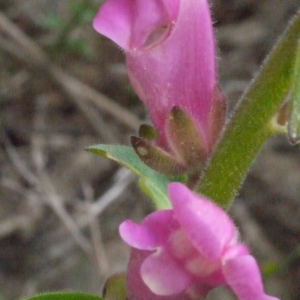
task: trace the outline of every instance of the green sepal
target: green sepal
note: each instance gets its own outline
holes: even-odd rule
[[[96,295],[87,294],[74,292],[54,292],[52,293],[46,293],[40,294],[29,298],[25,298],[22,300],[103,300],[103,298]]]
[[[149,195],[154,204],[156,209],[167,209],[171,207],[170,202],[168,198],[167,191],[167,186],[169,182],[176,181],[182,181],[182,177],[173,177],[164,175],[157,172],[145,165],[139,158],[131,147],[116,145],[108,145],[100,144],[86,148],[87,151],[94,153],[101,156],[105,157],[114,161],[129,169],[138,176],[144,187],[148,189],[147,195]]]
[[[205,154],[206,150],[201,139],[202,138],[195,124],[188,114],[183,110],[179,107],[175,106],[172,109],[168,118],[166,126],[167,136],[170,144],[173,150],[176,154],[179,157],[185,162],[188,167],[194,170],[200,169],[205,159]]]
[[[187,166],[182,162],[180,162],[174,157],[162,149],[152,143],[148,141],[138,137],[132,136],[131,139],[131,143],[136,153],[142,162],[154,170],[160,173],[170,176],[174,176],[182,174],[186,172]]]
[[[288,126],[289,138],[291,143],[294,144],[299,143],[300,139],[300,38],[298,41],[298,45],[296,55],[293,81],[292,83],[291,96],[290,117]]]
[[[142,124],[139,129],[139,137],[140,137],[147,140],[151,141],[158,137],[158,134],[154,127],[148,124]]]
[[[126,300],[128,295],[127,293],[126,282],[126,273],[117,273],[108,278],[105,283],[103,290],[103,295],[102,295],[104,300]]]

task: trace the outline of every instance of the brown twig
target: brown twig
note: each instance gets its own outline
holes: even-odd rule
[[[104,246],[102,240],[102,236],[99,223],[97,218],[89,218],[89,226],[95,258],[98,268],[97,268],[100,276],[107,273],[109,269],[108,258],[106,254]],[[93,201],[94,197],[94,192],[91,186],[87,184],[83,184],[83,191],[85,199],[87,205],[90,206]]]

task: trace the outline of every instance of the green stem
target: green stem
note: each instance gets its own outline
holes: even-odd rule
[[[300,37],[298,40],[298,47],[296,53],[295,66],[294,70],[294,74],[291,91],[291,108],[289,122],[289,136],[290,140],[293,144],[298,143],[299,143],[300,139]]]
[[[264,142],[272,133],[270,129],[270,121],[275,114],[290,89],[294,70],[293,66],[298,42],[300,34],[300,13],[298,13],[276,45],[256,77],[249,88],[239,101],[234,113],[230,119],[222,137],[217,146],[196,190],[222,206],[228,208],[241,185],[254,159]]]

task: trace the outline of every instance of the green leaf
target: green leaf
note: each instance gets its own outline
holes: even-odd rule
[[[103,300],[103,298],[99,297],[99,296],[81,293],[71,292],[70,293],[66,292],[56,292],[52,293],[46,293],[37,295],[33,297],[23,299],[26,300]]]
[[[291,111],[289,123],[289,133],[290,141],[293,143],[298,143],[300,139],[300,40],[299,38],[295,62],[294,75],[292,86],[291,95]]]
[[[234,113],[228,122],[222,137],[213,154],[197,188],[197,192],[206,196],[222,206],[228,208],[241,185],[256,155],[267,138],[273,134],[270,128],[270,123],[291,88],[294,71],[294,66],[299,37],[300,37],[300,13],[298,13],[271,52],[260,71],[253,81],[250,87],[242,97],[237,106]]]
[[[167,194],[167,186],[169,182],[174,181],[182,181],[182,177],[170,177],[159,173],[153,170],[144,164],[138,157],[134,151],[131,147],[115,145],[108,145],[98,144],[100,145],[91,146],[86,149],[88,151],[96,154],[110,159],[117,162],[123,166],[129,169],[139,177],[141,182],[142,188],[146,193],[146,194],[152,198],[154,204],[157,209],[167,209],[171,207]]]

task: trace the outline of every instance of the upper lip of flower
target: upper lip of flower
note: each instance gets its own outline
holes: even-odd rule
[[[172,157],[150,155],[144,160],[140,157],[145,164],[159,172],[168,175],[188,174],[192,176],[200,172],[204,161],[209,155],[223,125],[225,110],[217,107],[225,107],[223,99],[216,91],[216,67],[213,29],[207,0],[107,0],[100,9],[94,21],[94,26],[96,30],[110,38],[125,50],[128,76],[135,91],[147,107],[155,129],[158,133],[156,138],[152,141],[148,150],[156,153],[165,154],[153,148],[157,146]],[[171,141],[170,136],[173,136],[168,127],[168,121],[175,108],[186,116],[189,124],[193,124],[193,136],[190,132],[185,132],[185,136],[192,136],[188,142],[187,138],[183,143],[187,148],[173,147],[178,141]],[[163,161],[165,168],[155,168],[155,161]],[[194,150],[193,155],[185,154],[190,145]],[[221,126],[211,125],[216,124]]]
[[[145,41],[140,48],[142,49],[140,50],[147,50],[152,48],[160,44],[165,40],[167,39],[167,38],[170,34],[172,29],[172,25],[170,24],[161,24],[155,28],[150,32]],[[136,47],[134,50],[137,49]]]
[[[127,51],[135,51],[152,47],[163,41],[168,35],[176,17],[178,12],[179,0],[166,1],[158,0],[144,1],[146,0],[138,0],[134,1],[130,0],[107,0],[102,6],[94,20],[93,26],[96,30],[110,38]]]

